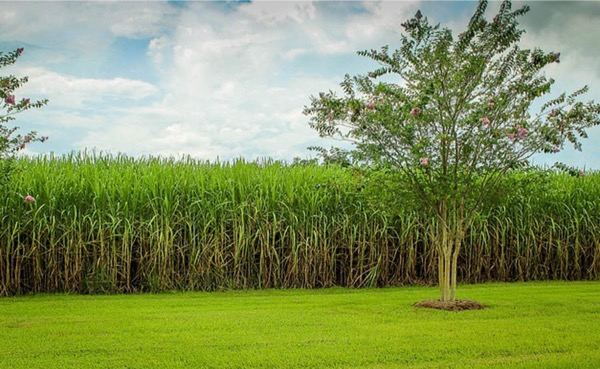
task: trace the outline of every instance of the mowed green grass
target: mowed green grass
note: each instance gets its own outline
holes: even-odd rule
[[[415,287],[353,290],[347,289],[232,291],[225,292],[87,296],[41,295],[0,299],[0,368],[365,368],[600,368],[600,282],[531,282],[527,283],[467,285],[459,286],[459,298],[476,299],[489,307],[481,311],[449,312],[413,308],[412,303],[437,296],[437,288]]]

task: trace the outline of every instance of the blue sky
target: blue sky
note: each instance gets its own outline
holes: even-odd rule
[[[84,149],[132,155],[192,156],[207,160],[268,157],[287,160],[310,156],[307,146],[337,144],[322,139],[308,127],[308,118],[301,113],[312,94],[337,88],[345,73],[365,73],[376,67],[371,61],[356,55],[356,51],[388,45],[397,47],[402,23],[419,9],[433,22],[439,22],[458,33],[463,30],[477,3],[472,1],[371,1],[295,2],[291,1],[221,2],[112,1],[108,2],[2,1],[0,16],[0,50],[7,51],[24,46],[25,52],[17,65],[0,72],[29,76],[30,82],[17,92],[25,97],[50,99],[49,105],[41,110],[23,113],[16,122],[25,130],[32,129],[51,137],[47,143],[30,145],[27,152],[63,154]],[[532,11],[521,20],[526,32],[522,47],[541,47],[546,51],[561,51],[561,63],[548,68],[547,75],[556,79],[555,94],[588,84],[591,90],[584,98],[600,101],[600,53],[597,38],[600,33],[600,2],[551,2],[529,1]],[[600,169],[600,129],[593,129],[582,153],[567,149],[559,154],[535,157],[536,164],[551,164],[559,160],[573,166]],[[487,14],[493,15],[500,2],[491,1]]]

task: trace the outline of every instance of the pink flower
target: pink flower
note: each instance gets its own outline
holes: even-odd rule
[[[375,103],[373,101],[369,101],[366,105],[366,108],[370,110],[374,110],[375,108]]]
[[[32,141],[32,137],[28,135],[26,137],[25,135],[24,142],[25,143],[30,143]]]
[[[556,116],[557,112],[555,109],[552,109],[550,113],[550,114],[552,117]]]
[[[491,125],[490,124],[490,120],[486,117],[484,117],[480,119],[480,122],[486,125],[487,126]]]
[[[516,139],[523,140],[529,132],[526,128],[523,128],[519,126],[517,126],[517,132],[515,133],[507,133],[507,137],[510,139]]]
[[[34,197],[30,195],[27,195],[24,199],[25,203],[34,203],[36,201]]]
[[[585,175],[584,171],[580,171],[579,175],[580,177],[584,177]]]
[[[561,149],[557,146],[555,146],[552,151],[554,152],[552,153],[558,153],[560,150]]]
[[[495,103],[494,102],[490,102],[486,105],[491,108],[495,106]]]
[[[6,97],[5,100],[6,103],[14,105],[16,104],[15,97],[14,95],[10,95]]]
[[[410,111],[410,115],[413,116],[415,116],[419,114],[420,114],[421,110],[419,107],[415,107]]]
[[[428,166],[429,162],[429,161],[428,157],[424,157],[420,159],[420,165],[423,166]]]
[[[517,132],[517,137],[521,140],[525,138],[525,136],[530,132],[526,129],[521,127],[518,127]]]

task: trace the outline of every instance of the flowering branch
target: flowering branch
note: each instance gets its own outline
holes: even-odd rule
[[[29,98],[17,98],[15,91],[29,80],[27,77],[18,78],[11,75],[4,77],[0,77],[0,157],[5,158],[9,157],[20,151],[25,149],[27,145],[33,142],[44,142],[49,138],[45,136],[38,137],[36,132],[32,131],[24,135],[17,134],[18,127],[9,127],[8,123],[15,119],[15,115],[27,110],[34,108],[40,108],[49,103],[47,99],[32,102]],[[14,64],[23,52],[23,48],[18,48],[17,50],[7,53],[0,52],[0,68]]]

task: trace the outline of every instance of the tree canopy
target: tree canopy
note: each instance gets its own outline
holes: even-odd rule
[[[48,137],[38,137],[36,131],[31,131],[24,135],[18,133],[19,127],[9,125],[12,121],[16,119],[15,115],[30,109],[42,107],[48,103],[47,99],[36,101],[32,101],[28,98],[15,96],[15,91],[29,81],[27,77],[18,77],[11,75],[6,76],[0,76],[0,185],[4,184],[9,178],[14,169],[13,161],[11,160],[17,152],[25,149],[28,144],[38,141],[41,142],[47,141]],[[17,60],[23,52],[23,48],[19,48],[11,52],[5,53],[0,51],[0,69],[15,64]]]

